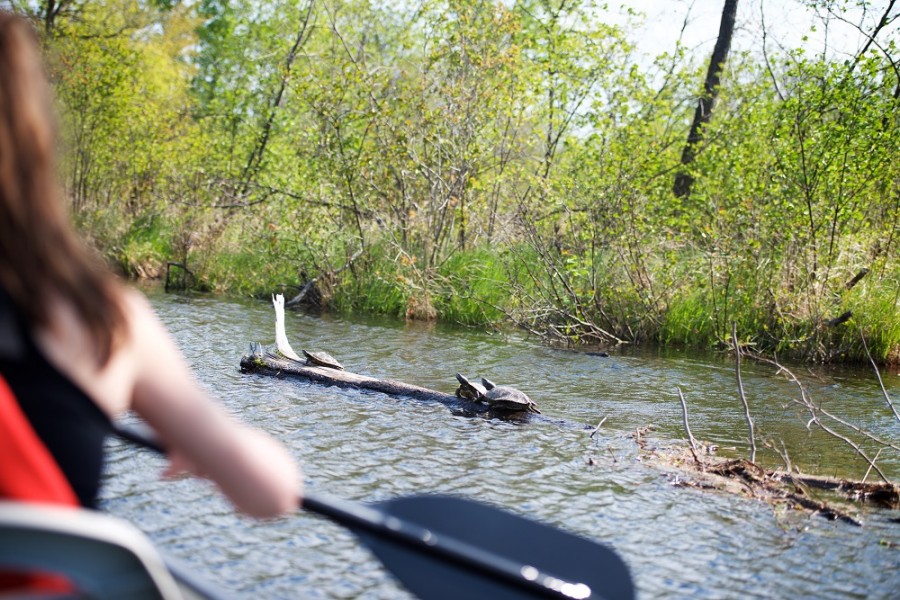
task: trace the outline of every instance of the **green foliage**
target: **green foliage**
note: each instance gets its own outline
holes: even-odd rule
[[[125,233],[121,242],[121,247],[116,258],[118,263],[126,274],[135,277],[157,277],[162,273],[166,257],[171,254],[171,247],[168,242],[171,235],[167,226],[157,217],[150,216],[136,219]]]
[[[348,312],[357,311],[384,314],[401,317],[405,314],[407,303],[406,283],[410,280],[403,274],[402,263],[394,258],[388,245],[379,245],[371,248],[366,261],[365,270],[357,275],[343,278],[335,288],[333,304],[337,309]]]
[[[284,281],[294,279],[287,263],[274,263],[267,254],[246,249],[221,249],[214,254],[214,260],[206,261],[197,274],[199,278],[199,286],[203,289],[219,293],[228,292],[248,296],[265,296],[283,288]],[[253,273],[253,278],[248,277],[248,273]]]
[[[863,336],[871,357],[881,363],[900,363],[900,319],[898,319],[898,303],[900,303],[900,275],[895,263],[894,272],[875,274],[871,280],[865,280],[847,294],[842,303],[842,309],[853,311],[854,315],[853,319],[840,329],[841,338],[836,347],[846,348],[847,357],[859,361],[867,360],[866,348],[863,344]]]
[[[769,55],[765,62],[748,55],[729,58],[713,116],[691,168],[692,195],[676,199],[670,190],[704,70],[679,49],[646,68],[635,63],[622,28],[609,25],[604,8],[591,2],[571,3],[430,0],[406,7],[356,0],[204,1],[197,3],[106,1],[75,4],[46,28],[46,47],[65,118],[65,181],[77,221],[94,243],[132,275],[145,276],[170,259],[189,266],[201,288],[255,295],[298,289],[314,277],[326,308],[486,325],[507,321],[540,335],[575,342],[647,341],[713,348],[728,338],[735,322],[742,340],[766,350],[818,360],[865,359],[859,328],[878,361],[900,361],[897,228],[900,223],[900,151],[896,29],[884,29],[870,51],[841,63],[795,49]],[[854,318],[840,326],[827,323],[849,310]],[[865,268],[870,274],[848,290],[847,283]]]
[[[505,316],[503,311],[509,304],[506,270],[502,257],[495,252],[483,248],[456,254],[441,267],[439,295],[435,303],[439,317],[443,320],[459,324],[475,326],[500,323]]]

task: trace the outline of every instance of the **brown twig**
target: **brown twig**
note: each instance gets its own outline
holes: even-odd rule
[[[615,455],[610,447],[607,447],[607,449],[611,456],[614,464],[618,462],[618,461]]]
[[[875,456],[872,460],[872,464],[870,466],[867,470],[861,481],[865,483],[875,463],[878,459],[880,455],[884,449],[883,447],[878,450]]]

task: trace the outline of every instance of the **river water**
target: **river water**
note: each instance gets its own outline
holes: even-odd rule
[[[641,598],[900,598],[900,524],[898,511],[852,507],[864,527],[857,527],[739,497],[678,486],[675,473],[642,462],[631,433],[638,427],[656,426],[651,435],[662,444],[684,438],[677,387],[684,392],[694,437],[721,445],[725,454],[746,455],[747,433],[731,360],[723,356],[673,352],[614,351],[609,358],[550,349],[514,332],[495,334],[401,321],[321,316],[287,312],[287,334],[294,348],[328,349],[352,372],[397,379],[448,392],[455,390],[454,372],[479,375],[526,390],[546,416],[522,423],[456,416],[443,405],[239,372],[238,363],[251,341],[274,344],[274,313],[270,303],[147,293],[201,380],[235,415],[283,440],[303,463],[308,489],[357,501],[377,501],[410,494],[434,492],[473,498],[612,546],[630,566]],[[209,484],[193,480],[159,481],[163,460],[113,440],[101,504],[106,511],[134,522],[166,553],[240,598],[348,598],[389,599],[410,597],[350,533],[309,513],[264,523],[237,516]],[[797,390],[766,366],[743,364],[744,388],[762,439],[782,440],[793,463],[809,473],[862,477],[867,467],[845,446],[806,429],[807,416],[792,404]],[[900,424],[891,413],[871,369],[797,369],[813,400],[881,437],[899,442]],[[894,451],[882,453],[877,463],[890,478],[900,479],[900,459]],[[900,403],[900,374],[883,369],[884,384],[895,403]],[[776,467],[779,457],[761,449],[761,459]],[[592,439],[587,428],[607,419]]]

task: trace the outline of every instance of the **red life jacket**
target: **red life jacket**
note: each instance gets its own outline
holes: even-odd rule
[[[110,428],[110,420],[83,391],[48,361],[28,331],[28,326],[15,305],[0,286],[0,498],[23,502],[32,502],[74,507],[94,507],[99,486],[103,459],[103,441]],[[0,591],[23,586],[29,591],[71,592],[72,585],[60,585],[60,578],[12,576],[0,574]]]
[[[64,489],[74,491],[78,503],[85,508],[95,508],[102,475],[105,437],[112,431],[110,419],[83,390],[48,360],[32,336],[21,313],[0,287],[0,375],[5,381],[0,414],[0,464],[0,497],[29,501],[68,502],[71,496]]]
[[[75,506],[79,505],[78,499],[65,476],[23,413],[5,379],[0,374],[0,455],[3,459],[0,463],[0,497],[13,500],[37,502]]]
[[[34,431],[21,409],[5,379],[0,374],[0,466],[0,498],[19,501],[45,503],[75,507],[79,506],[77,496],[49,451]],[[9,572],[0,570],[0,590],[26,590],[30,592],[66,593],[73,592],[73,585],[65,578],[49,574]]]

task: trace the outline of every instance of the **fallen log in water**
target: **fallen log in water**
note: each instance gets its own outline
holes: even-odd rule
[[[390,396],[410,398],[418,400],[438,402],[450,408],[455,414],[522,419],[527,419],[532,413],[495,410],[484,404],[458,397],[454,394],[443,392],[390,379],[380,379],[346,371],[309,365],[304,362],[288,358],[277,351],[266,350],[258,343],[251,344],[250,353],[242,357],[240,362],[241,372],[253,372],[279,376],[289,376],[312,381],[319,384],[379,392]]]
[[[321,384],[378,392],[391,396],[438,402],[448,406],[454,414],[467,416],[484,415],[490,418],[500,418],[519,421],[527,419],[535,413],[495,407],[447,393],[390,379],[380,379],[345,371],[337,362],[338,368],[323,367],[302,360],[291,347],[286,335],[285,326],[284,300],[282,295],[273,295],[273,303],[276,315],[276,350],[266,350],[258,343],[251,343],[249,354],[242,357],[240,364],[241,372],[255,372],[279,376],[287,375],[309,380]],[[329,356],[329,362],[334,360]]]

